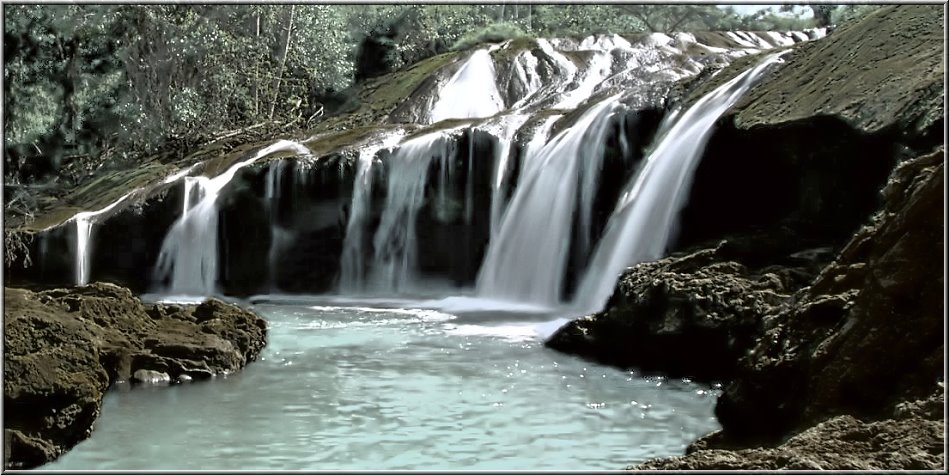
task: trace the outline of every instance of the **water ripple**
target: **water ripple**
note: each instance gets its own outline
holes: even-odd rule
[[[258,309],[270,321],[269,342],[259,361],[228,377],[157,390],[140,388],[109,392],[93,436],[44,469],[281,469],[296,470],[337,469],[514,470],[617,469],[650,457],[681,454],[690,440],[718,428],[711,410],[719,390],[687,381],[648,377],[594,364],[545,349],[529,330],[534,323],[457,322],[443,314],[361,308],[260,305]]]

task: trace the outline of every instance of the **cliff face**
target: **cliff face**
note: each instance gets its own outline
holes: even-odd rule
[[[944,334],[944,150],[942,146],[944,57],[941,8],[921,6],[894,6],[881,10],[816,42],[800,45],[786,57],[787,64],[741,100],[710,143],[697,176],[691,204],[683,211],[682,250],[661,261],[634,266],[622,278],[605,311],[571,322],[549,340],[550,347],[615,364],[727,382],[715,410],[723,430],[697,441],[684,457],[650,461],[637,469],[898,469],[941,468],[942,461]],[[741,68],[735,64],[682,98],[687,103]],[[760,193],[734,192],[740,182],[763,179]],[[742,162],[751,173],[738,178],[719,172]],[[906,407],[927,407],[920,413]]]
[[[944,468],[944,321],[943,238],[944,149],[902,163],[894,171],[883,192],[886,204],[809,286],[800,291],[779,310],[764,317],[763,334],[738,363],[736,374],[718,401],[715,412],[724,429],[692,445],[687,456],[650,461],[636,469],[868,469],[883,470]]]

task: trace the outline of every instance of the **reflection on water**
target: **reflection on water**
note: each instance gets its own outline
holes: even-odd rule
[[[641,376],[592,363],[545,349],[537,332],[549,332],[549,323],[526,321],[485,322],[483,318],[468,320],[433,310],[391,310],[313,305],[258,305],[254,308],[270,322],[269,341],[259,360],[238,373],[208,381],[170,387],[120,387],[108,394],[92,437],[43,469],[362,469],[377,470],[390,469],[617,469],[653,457],[681,454],[689,442],[719,427],[712,412],[717,391],[691,382]]]

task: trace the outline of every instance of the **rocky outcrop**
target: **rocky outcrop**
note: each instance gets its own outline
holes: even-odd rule
[[[715,411],[725,431],[739,436],[774,436],[835,414],[873,415],[903,400],[926,397],[941,376],[944,358],[943,259],[937,257],[943,247],[944,213],[942,197],[944,182],[943,150],[904,163],[897,168],[883,192],[887,205],[855,237],[793,304],[767,319],[764,334],[752,351],[741,361],[735,381],[727,386]]]
[[[740,360],[735,376],[717,402],[716,413],[723,429],[692,444],[686,456],[647,462],[637,469],[944,469],[944,337],[943,258],[934,258],[944,246],[944,149],[902,163],[894,171],[883,192],[885,205],[816,278],[763,323],[764,332],[750,352]]]
[[[779,446],[733,450],[712,449],[695,451],[685,456],[652,460],[631,468],[637,470],[928,470],[944,467],[944,393],[942,387],[927,399],[902,404],[893,414],[881,420],[866,421],[847,415],[833,417],[795,435]]]
[[[785,69],[775,79],[749,92],[737,106],[737,124],[745,129],[795,122],[818,116],[837,116],[856,129],[869,134],[895,127],[905,134],[925,135],[941,142],[944,95],[943,8],[933,5],[902,5],[879,9],[861,20],[838,28],[824,41],[803,43],[792,52]]]
[[[97,283],[88,286],[39,292],[10,288],[4,288],[4,468],[32,468],[52,460],[90,435],[100,410],[103,394],[111,384],[122,381],[145,383],[178,382],[209,378],[217,374],[236,371],[255,359],[265,344],[267,324],[257,316],[237,306],[212,299],[198,305],[145,305],[127,289],[109,284]]]
[[[827,260],[828,254],[825,248],[789,251],[779,260],[762,263],[759,256],[764,252],[736,239],[720,241],[717,246],[636,265],[622,276],[615,292],[604,311],[572,321],[556,332],[545,344],[554,349],[591,358],[606,364],[704,380],[728,381],[732,376],[738,359],[750,349],[761,330],[762,317],[774,312],[797,290],[807,283]]]
[[[942,139],[944,89],[943,8],[935,5],[893,5],[873,12],[860,20],[840,26],[823,40],[800,43],[784,57],[786,65],[770,79],[751,89],[734,107],[735,121],[743,130],[753,130],[810,120],[815,117],[836,117],[862,133],[875,133],[898,128],[902,134],[930,137],[937,143]],[[741,58],[715,76],[697,84],[682,102],[690,103],[746,69],[753,58]]]

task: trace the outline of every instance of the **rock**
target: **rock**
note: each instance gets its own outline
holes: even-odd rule
[[[925,396],[942,376],[944,321],[942,259],[933,259],[932,250],[943,248],[943,150],[902,163],[895,171],[884,191],[885,207],[851,241],[809,287],[795,297],[796,302],[767,320],[765,332],[751,352],[741,360],[736,379],[726,387],[715,411],[725,431],[735,435],[759,437],[779,436],[789,430],[838,414],[870,416],[886,411],[899,401]]]
[[[895,169],[883,191],[884,205],[809,285],[799,291],[778,312],[763,319],[763,333],[750,352],[740,360],[734,379],[726,385],[715,412],[724,429],[693,442],[684,456],[648,461],[634,469],[753,469],[757,470],[802,469],[865,470],[944,469],[944,313],[942,259],[932,259],[932,249],[943,248],[944,150],[940,149],[904,162]]]
[[[133,380],[140,383],[149,384],[167,384],[171,382],[171,377],[166,373],[151,370],[139,369],[133,374]]]
[[[213,299],[198,306],[145,305],[127,289],[110,284],[94,283],[83,287],[36,292],[12,288],[4,288],[4,413],[6,468],[33,468],[54,459],[89,435],[100,410],[103,393],[111,384],[134,379],[139,382],[166,384],[173,380],[204,379],[219,373],[236,371],[255,359],[265,344],[266,324],[261,318],[239,307]]]
[[[748,248],[735,245],[726,240],[715,247],[634,266],[621,277],[614,295],[604,311],[569,323],[556,332],[545,344],[550,348],[591,358],[608,364],[703,380],[726,380],[730,378],[738,360],[754,343],[764,316],[775,311],[793,292],[816,274],[815,259],[819,259],[819,252],[803,263],[749,268],[736,261],[748,256]],[[799,251],[784,260],[789,263],[801,259]]]
[[[880,9],[861,20],[841,27],[825,40],[803,43],[792,52],[785,68],[776,78],[749,92],[737,105],[737,122],[745,129],[809,119],[818,116],[836,116],[863,132],[877,132],[889,127],[897,127],[916,134],[926,134],[931,128],[938,127],[940,141],[944,111],[943,11],[940,7],[919,5],[900,5]]]
[[[24,466],[35,466],[40,465],[58,456],[59,452],[56,448],[47,441],[41,438],[24,435],[21,431],[16,430],[4,429],[4,467],[16,466],[16,462],[11,464],[11,460],[17,460]]]
[[[943,470],[944,430],[942,409],[945,397],[941,389],[926,399],[906,404],[907,409],[891,418],[875,421],[864,421],[849,415],[835,416],[795,435],[777,447],[734,450],[708,449],[691,451],[688,455],[648,461],[630,469],[643,470],[863,470]]]
[[[818,117],[835,117],[861,133],[879,133],[889,129],[898,129],[908,135],[926,137],[931,146],[942,141],[944,106],[943,10],[939,6],[921,5],[895,5],[882,8],[860,20],[843,26],[821,40],[801,43],[783,57],[786,64],[771,78],[750,89],[733,108],[736,124],[746,131],[810,121]],[[683,102],[691,103],[746,69],[756,58],[750,57],[745,61],[737,60],[719,74],[691,89]]]

